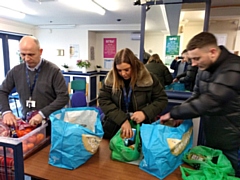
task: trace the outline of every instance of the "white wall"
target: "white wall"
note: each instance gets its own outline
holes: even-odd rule
[[[47,59],[47,60],[51,61],[60,67],[65,63],[69,65],[71,70],[79,70],[79,69],[76,65],[76,60],[81,59],[88,59],[88,32],[84,29],[79,28],[75,29],[51,29],[53,30],[47,29],[37,29],[36,32],[36,37],[39,39],[40,43],[42,49],[43,47],[43,52],[42,57]],[[78,44],[79,46],[79,57],[75,58],[70,58],[70,45],[73,44]],[[57,56],[57,49],[64,49],[64,56]]]
[[[234,49],[236,51],[240,52],[240,30],[238,30],[236,36],[235,44]],[[239,53],[238,55],[240,55]]]
[[[234,50],[240,52],[240,25],[239,27],[240,23],[240,19],[238,19],[238,24],[236,38],[234,48]],[[239,53],[238,55],[240,55]]]
[[[140,28],[134,25],[132,26],[125,26],[120,28],[125,28],[123,32],[116,31],[117,26],[108,26],[110,30],[107,30],[107,26],[97,26],[89,25],[91,26],[79,26],[74,29],[51,29],[53,30],[45,29],[40,29],[36,30],[36,36],[39,40],[43,49],[44,49],[42,57],[43,57],[55,63],[61,68],[62,64],[66,63],[70,66],[70,70],[80,70],[76,65],[76,59],[71,59],[69,51],[70,44],[79,44],[79,59],[90,59],[90,47],[93,46],[94,48],[94,53],[95,59],[90,61],[92,66],[87,71],[95,70],[95,65],[99,64],[103,67],[104,63],[103,54],[103,38],[117,38],[117,51],[123,48],[127,47],[131,49],[135,54],[139,54],[140,41],[132,41],[130,36],[131,36],[130,30],[135,30]],[[56,49],[64,49],[64,56],[56,56]],[[99,27],[98,31],[97,27]]]
[[[209,27],[209,32],[213,33],[214,34],[227,34],[227,38],[226,45],[225,45],[228,50],[235,50],[235,43],[237,35],[237,32],[238,24],[234,23],[234,21],[232,20],[223,20],[219,21],[212,21],[212,22]]]
[[[183,39],[182,44],[182,50],[186,49],[186,47],[191,38],[197,34],[203,31],[204,24],[202,23],[204,22],[191,22],[187,23],[183,28],[183,30],[182,39]]]
[[[20,34],[25,34],[34,35],[35,31],[34,30],[34,26],[21,23],[0,18],[0,31],[4,31]]]
[[[152,54],[156,54],[155,53],[159,55],[162,60],[164,61],[165,53],[164,45],[165,43],[165,35],[161,33],[147,33],[145,34],[145,38],[144,42],[145,41],[144,45],[145,51],[152,55]]]
[[[139,58],[140,41],[138,40],[131,40],[131,32],[97,32],[96,35],[96,56],[97,54],[96,62],[103,66],[104,65],[103,50],[103,38],[117,38],[117,51],[118,51],[124,48],[128,48],[132,50],[134,54],[136,54]]]

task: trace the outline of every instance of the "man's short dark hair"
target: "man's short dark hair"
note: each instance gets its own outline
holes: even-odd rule
[[[187,49],[184,49],[181,54],[187,53]]]
[[[198,34],[193,37],[189,42],[187,46],[187,49],[188,51],[193,50],[197,48],[202,48],[206,46],[211,45],[217,46],[217,41],[216,37],[212,34],[208,32],[202,32]]]

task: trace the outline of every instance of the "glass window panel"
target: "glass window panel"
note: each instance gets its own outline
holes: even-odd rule
[[[19,40],[17,40],[9,39],[8,41],[9,47],[9,51],[10,65],[10,69],[11,69],[15,66],[19,64],[20,64],[19,48]]]

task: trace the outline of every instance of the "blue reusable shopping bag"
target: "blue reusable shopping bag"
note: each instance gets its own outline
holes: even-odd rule
[[[142,124],[140,130],[142,142],[142,151],[144,158],[140,163],[139,168],[158,178],[162,179],[171,173],[179,166],[183,163],[182,158],[185,152],[187,152],[192,146],[192,135],[193,125],[192,120],[185,120],[182,124],[177,127],[172,127],[160,124],[160,121],[157,121],[151,124]]]
[[[49,164],[57,167],[69,169],[74,169],[85,163],[97,150],[99,146],[101,140],[103,136],[103,130],[102,125],[100,119],[100,114],[96,108],[88,107],[81,107],[77,108],[66,108],[55,112],[50,115],[50,119],[52,124],[51,135],[51,147],[49,157]]]

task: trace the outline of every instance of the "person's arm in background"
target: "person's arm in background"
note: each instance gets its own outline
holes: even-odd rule
[[[176,69],[177,71],[178,63],[178,58],[176,57],[172,62],[170,66],[171,69],[175,71]]]
[[[175,76],[177,77],[173,79],[173,82],[178,82],[179,80],[187,75],[187,72],[186,71],[181,74],[177,76]]]
[[[171,84],[173,80],[173,79],[172,75],[167,67],[164,69],[164,84],[167,85]]]
[[[190,83],[194,81],[195,80],[198,69],[198,68],[199,67],[195,66],[188,65],[187,69],[186,74],[185,76],[179,78],[179,81],[182,83],[188,82]]]

